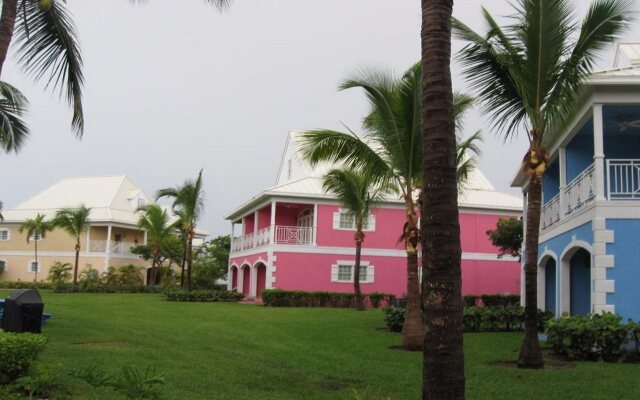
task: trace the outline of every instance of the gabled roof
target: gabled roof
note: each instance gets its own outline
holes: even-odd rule
[[[297,155],[298,147],[296,142],[301,132],[290,132],[288,141],[284,151],[276,185],[266,189],[244,203],[225,217],[230,220],[236,220],[264,202],[273,197],[297,199],[318,199],[333,200],[335,197],[323,191],[323,176],[331,169],[332,165],[328,163],[324,163],[312,168],[308,163],[301,161]],[[521,211],[523,206],[522,198],[497,191],[480,170],[476,168],[470,173],[468,182],[458,200],[460,208],[475,208],[510,211]],[[402,204],[403,202],[398,196],[390,195],[385,198],[384,202],[389,203]],[[292,162],[293,171],[290,180],[286,175],[286,164],[290,158]]]

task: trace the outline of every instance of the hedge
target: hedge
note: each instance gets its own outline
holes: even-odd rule
[[[30,289],[32,288],[45,290],[46,289],[53,289],[53,284],[49,282],[44,282],[22,281],[6,281],[0,280],[0,288],[5,289]]]
[[[148,285],[128,285],[118,284],[110,285],[95,283],[82,283],[76,284],[70,283],[56,284],[53,288],[55,293],[161,293],[167,290],[165,287]]]
[[[26,374],[30,365],[44,348],[47,342],[46,338],[40,335],[28,333],[16,333],[0,332],[0,383],[6,383]]]
[[[268,289],[263,291],[261,297],[265,306],[278,307],[324,307],[349,308],[355,306],[355,295],[351,293],[323,292],[288,291],[277,289]],[[382,305],[391,305],[396,297],[393,295],[375,292],[368,294],[363,294],[364,302],[377,309]]]
[[[223,290],[195,290],[189,291],[178,289],[171,289],[165,291],[166,300],[180,302],[238,302],[245,296],[240,293]]]
[[[518,295],[467,295],[463,297],[463,303],[465,307],[473,307],[477,306],[492,307],[500,307],[519,306],[522,298]]]

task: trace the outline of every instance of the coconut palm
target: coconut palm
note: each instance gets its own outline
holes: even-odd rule
[[[27,230],[27,235],[26,240],[28,244],[33,237],[35,252],[35,260],[36,266],[34,282],[37,282],[38,266],[39,268],[38,257],[38,241],[45,238],[47,232],[52,230],[53,226],[45,220],[46,216],[45,214],[37,213],[36,217],[25,220],[18,228],[18,232],[22,233]]]
[[[469,44],[459,53],[468,79],[478,94],[495,125],[507,138],[516,135],[521,127],[525,129],[530,144],[522,166],[528,177],[527,210],[525,254],[525,332],[518,363],[520,367],[541,368],[543,364],[538,338],[536,317],[537,299],[537,264],[542,182],[547,166],[548,149],[547,144],[552,135],[559,133],[563,125],[571,118],[582,83],[591,70],[600,50],[614,40],[623,31],[629,20],[631,0],[595,0],[582,22],[576,20],[570,0],[543,1],[539,0],[518,0],[516,4],[516,14],[509,25],[501,27],[487,11],[483,10],[484,19],[487,25],[487,32],[480,35],[461,22],[454,19],[455,34]]]
[[[157,205],[151,204],[141,209],[145,212],[140,217],[138,223],[138,227],[147,231],[147,239],[151,249],[151,257],[152,261],[150,279],[152,285],[156,285],[156,273],[158,269],[161,249],[162,244],[170,237],[174,235],[176,229],[175,224],[170,222],[170,218],[166,210]]]
[[[84,124],[82,100],[82,87],[84,82],[82,58],[75,25],[64,1],[56,0],[3,0],[0,18],[0,77],[8,53],[9,45],[14,44],[18,62],[24,71],[37,81],[44,80],[47,87],[60,90],[60,94],[65,96],[73,111],[72,128],[80,138],[83,134]],[[21,132],[24,138],[28,133],[26,129]],[[8,99],[7,95],[3,95],[4,99]]]
[[[385,71],[365,69],[341,85],[339,89],[363,88],[370,104],[370,111],[363,121],[365,137],[361,138],[351,131],[347,133],[330,130],[317,130],[306,132],[301,137],[301,155],[313,165],[323,161],[337,162],[357,172],[371,174],[376,182],[397,187],[405,203],[406,220],[401,236],[407,255],[407,304],[405,322],[403,326],[403,349],[418,350],[423,348],[424,330],[420,302],[420,285],[418,277],[418,255],[420,251],[420,233],[418,228],[417,203],[416,193],[422,185],[421,108],[421,82],[422,70],[420,64],[414,64],[400,79],[396,79]],[[459,123],[474,101],[468,96],[460,94],[456,96],[456,116]],[[473,140],[461,146],[459,151],[474,150],[472,144],[479,139],[477,135]]]
[[[349,215],[353,218],[356,231],[354,238],[356,246],[355,253],[355,259],[353,273],[354,290],[356,301],[356,309],[364,312],[365,308],[360,287],[361,250],[365,235],[363,231],[365,222],[368,218],[370,210],[374,202],[381,199],[381,189],[375,187],[372,180],[369,176],[358,173],[351,170],[339,169],[332,169],[325,175],[323,185],[323,190],[335,195],[339,203],[347,210]]]
[[[26,113],[28,106],[28,101],[19,90],[5,82],[0,82],[0,152],[3,151],[7,153],[12,152],[17,152],[25,141],[29,133],[29,129],[23,121],[22,118]]]
[[[3,222],[4,220],[4,218],[2,214],[3,207],[3,203],[4,202],[0,201],[0,222]]]
[[[63,229],[70,235],[76,239],[75,250],[75,260],[73,272],[73,283],[77,285],[78,275],[79,253],[81,249],[81,243],[80,238],[82,234],[88,230],[90,226],[89,221],[89,217],[91,209],[83,205],[78,208],[64,208],[56,212],[56,215],[52,223],[56,227]]]
[[[453,93],[450,67],[451,55],[451,34],[452,0],[422,0],[422,28],[421,33],[423,74],[421,81],[422,124],[421,134],[424,157],[422,167],[424,177],[421,228],[423,248],[422,302],[426,329],[423,354],[423,399],[460,400],[465,398],[461,281],[461,252],[459,218],[457,203],[458,187],[457,181],[459,157],[456,150],[456,109]]]
[[[204,210],[204,192],[202,186],[202,169],[195,180],[187,180],[183,185],[176,187],[161,189],[156,192],[156,200],[167,197],[172,199],[172,207],[180,217],[180,228],[186,233],[186,254],[187,276],[187,289],[190,291],[192,287],[192,255],[193,241],[195,234],[196,225]]]

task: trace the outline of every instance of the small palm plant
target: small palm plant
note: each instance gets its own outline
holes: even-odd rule
[[[63,263],[58,261],[53,264],[49,270],[48,277],[47,276],[48,281],[52,282],[55,286],[59,286],[70,279],[71,273],[72,268],[69,263]]]
[[[340,169],[333,169],[325,175],[323,186],[324,191],[334,194],[341,205],[348,210],[348,214],[353,218],[356,231],[354,238],[356,247],[353,274],[354,291],[356,300],[356,310],[365,310],[364,303],[362,297],[360,284],[361,252],[362,244],[365,237],[364,231],[365,223],[368,219],[370,210],[374,202],[381,199],[381,190],[375,187],[371,177],[350,170]]]
[[[142,208],[143,213],[140,217],[138,223],[138,227],[147,231],[148,239],[151,249],[151,255],[152,263],[151,267],[150,284],[155,286],[157,279],[157,272],[160,266],[160,254],[163,243],[173,236],[176,231],[176,223],[170,223],[168,212],[157,205],[153,204]]]
[[[75,248],[75,260],[73,272],[73,283],[77,285],[78,279],[78,273],[79,255],[81,248],[81,235],[87,231],[90,227],[89,218],[91,209],[83,205],[78,208],[63,208],[56,213],[56,216],[52,222],[55,227],[58,227],[64,230],[76,240]]]
[[[484,8],[483,14],[488,30],[481,35],[454,18],[453,25],[454,33],[468,45],[459,53],[467,76],[497,128],[510,138],[524,128],[529,144],[522,166],[528,177],[525,248],[525,333],[518,363],[520,367],[543,368],[543,361],[538,339],[537,322],[537,266],[542,184],[547,167],[549,144],[575,113],[577,94],[581,91],[583,82],[590,72],[599,53],[605,46],[613,42],[628,24],[631,12],[631,0],[599,0],[593,1],[584,20],[578,23],[570,0],[557,0],[551,1],[517,0],[516,5],[517,14],[511,19],[512,23],[502,28]]]
[[[53,225],[46,221],[45,222],[46,214],[39,213],[33,218],[27,219],[17,228],[20,233],[27,231],[26,240],[28,244],[32,238],[34,243],[36,269],[35,270],[34,282],[37,282],[39,265],[38,258],[38,243],[40,240],[45,238],[47,232],[53,230]]]

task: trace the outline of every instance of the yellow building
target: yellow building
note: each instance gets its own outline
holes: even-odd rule
[[[26,233],[19,233],[18,228],[21,223],[39,213],[45,214],[48,220],[52,219],[60,208],[77,207],[83,204],[91,209],[90,219],[90,228],[81,238],[81,249],[78,268],[80,272],[90,266],[101,271],[106,271],[109,266],[120,266],[130,264],[149,267],[149,263],[130,253],[131,247],[146,243],[146,232],[136,227],[139,217],[138,208],[152,202],[147,195],[125,176],[110,176],[106,177],[85,177],[64,179],[12,209],[3,212],[4,222],[0,223],[0,266],[4,265],[4,271],[0,273],[0,280],[21,281],[34,281],[36,268],[38,281],[45,280],[51,265],[57,261],[65,262],[74,265],[75,251],[75,239],[60,229],[55,229],[38,240],[38,263],[35,262],[34,241],[27,242]]]

